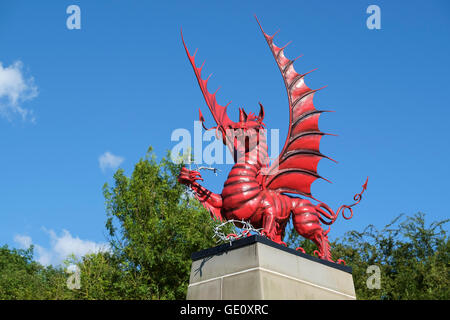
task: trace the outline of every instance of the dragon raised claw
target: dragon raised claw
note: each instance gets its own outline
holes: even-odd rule
[[[203,66],[197,67],[195,63],[195,54],[191,55],[181,34],[183,44],[203,95],[217,125],[213,129],[234,156],[234,164],[225,183],[221,194],[216,194],[201,186],[197,181],[203,181],[199,172],[182,167],[178,180],[192,189],[196,197],[210,213],[212,218],[222,221],[232,219],[249,221],[255,228],[262,228],[262,233],[273,241],[282,244],[286,225],[291,217],[295,230],[303,237],[311,240],[319,247],[315,252],[319,258],[332,261],[328,237],[329,228],[325,231],[320,224],[332,225],[341,211],[344,218],[350,219],[353,214],[352,207],[358,203],[367,187],[367,179],[363,187],[363,191],[355,196],[355,203],[351,205],[343,205],[335,212],[323,202],[314,205],[308,200],[286,194],[295,194],[317,200],[312,196],[310,188],[313,182],[320,177],[317,172],[318,163],[323,158],[328,158],[319,151],[320,140],[326,133],[319,131],[318,120],[323,111],[316,110],[313,103],[313,96],[318,90],[310,89],[304,82],[305,74],[298,74],[294,69],[294,61],[285,57],[283,52],[285,47],[277,47],[273,41],[274,35],[270,36],[264,32],[257,18],[255,16],[283,77],[289,101],[289,130],[285,144],[278,158],[270,165],[263,120],[265,111],[261,103],[259,115],[247,114],[243,109],[239,108],[239,122],[232,122],[226,112],[228,104],[222,107],[216,100],[216,93],[212,94],[206,89],[209,78],[205,80],[200,77]],[[352,213],[348,218],[343,214],[346,209]],[[204,122],[204,118],[200,110],[200,121]]]

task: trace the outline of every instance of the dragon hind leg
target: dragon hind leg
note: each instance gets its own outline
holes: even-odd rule
[[[329,242],[326,232],[325,233],[322,229],[322,232],[317,232],[312,240],[317,246],[319,250],[314,251],[314,254],[318,254],[319,258],[333,262],[334,262],[331,257]]]
[[[329,242],[327,235],[327,232],[322,229],[318,215],[318,214],[311,202],[307,200],[295,198],[292,204],[292,219],[294,227],[298,234],[305,238],[313,241],[319,249],[314,252],[319,258],[330,261],[333,261],[331,256]]]

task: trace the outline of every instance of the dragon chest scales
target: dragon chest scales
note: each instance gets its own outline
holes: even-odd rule
[[[254,165],[246,163],[236,163],[233,167],[228,176],[227,180],[225,181],[222,193],[223,205],[223,209],[224,213],[231,217],[239,215],[239,213],[244,207],[247,212],[251,212],[250,217],[258,208],[261,200],[262,192],[262,188],[260,184],[257,180],[258,171],[258,167]],[[248,210],[253,208],[255,210]]]

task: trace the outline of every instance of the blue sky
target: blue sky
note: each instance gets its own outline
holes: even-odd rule
[[[321,152],[337,160],[338,164],[322,159],[318,173],[334,182],[316,181],[311,189],[314,195],[335,209],[342,203],[351,203],[353,195],[360,191],[366,176],[370,176],[368,188],[351,221],[339,218],[330,234],[332,239],[352,229],[361,229],[369,223],[381,228],[400,213],[425,212],[430,222],[447,218],[449,137],[448,128],[450,92],[448,76],[450,69],[450,22],[448,1],[285,1],[281,4],[270,1],[36,1],[9,0],[0,2],[0,184],[0,244],[19,246],[33,242],[54,262],[73,245],[79,252],[105,243],[105,213],[102,184],[112,181],[113,170],[119,165],[130,175],[134,165],[152,145],[159,158],[177,143],[170,140],[173,131],[179,127],[192,131],[200,107],[207,120],[207,126],[213,125],[181,43],[180,26],[191,52],[198,47],[197,62],[206,59],[204,76],[214,72],[210,82],[211,91],[221,85],[218,100],[222,103],[233,101],[229,108],[229,116],[236,120],[239,106],[257,113],[259,100],[265,105],[267,128],[280,129],[280,144],[284,144],[288,123],[287,99],[280,73],[252,15],[257,14],[267,34],[280,30],[274,41],[280,46],[292,40],[285,52],[290,59],[304,54],[294,65],[299,74],[318,68],[305,80],[311,88],[327,87],[314,97],[317,109],[336,111],[321,117],[320,129],[339,135],[322,139]],[[217,165],[223,171],[217,176],[205,172],[205,186],[219,193],[230,165]],[[68,30],[66,8],[73,3],[81,7],[81,30]],[[369,30],[366,25],[368,5],[377,4],[381,10],[381,30]],[[102,167],[99,159],[103,155],[105,160]]]

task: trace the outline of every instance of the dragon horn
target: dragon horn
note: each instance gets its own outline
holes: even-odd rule
[[[203,128],[207,131],[210,129],[206,128],[205,123],[204,125],[205,120],[204,115],[203,117],[200,107],[199,110],[199,119],[202,124]]]
[[[262,123],[262,122],[264,118],[265,113],[263,105],[262,106],[261,102],[259,102],[260,107],[260,111],[258,117],[259,122]]]

